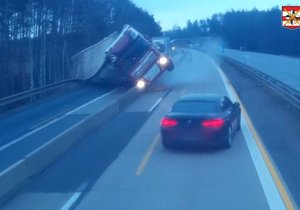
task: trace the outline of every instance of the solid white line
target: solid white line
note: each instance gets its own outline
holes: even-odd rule
[[[159,98],[156,102],[149,110],[149,112],[152,112],[159,104],[162,100],[162,98]]]
[[[49,125],[50,125],[58,121],[64,117],[65,116],[61,116],[61,117],[55,119],[42,126],[40,126],[40,127],[25,134],[19,137],[0,147],[0,152],[19,142],[26,138],[27,137],[41,130]]]
[[[256,144],[254,137],[251,132],[247,123],[246,122],[245,117],[242,113],[241,120],[241,129],[243,133],[246,143],[252,159],[261,184],[268,203],[271,210],[284,210],[286,209],[283,201],[270,173],[260,152]],[[216,65],[216,63],[210,58],[211,61],[216,68],[220,75],[222,79],[229,97],[234,101],[238,100],[234,95],[229,87],[230,84],[220,67]]]
[[[88,183],[83,183],[76,191],[69,199],[60,210],[69,210],[78,199],[80,198],[83,191],[86,188],[87,184]]]
[[[50,122],[55,119],[62,117],[64,114],[65,113],[61,113],[59,114],[58,114],[54,116],[51,118],[39,123],[40,124],[37,124],[29,128],[29,130],[34,130],[48,123],[49,122]]]
[[[33,134],[38,132],[39,131],[52,124],[62,119],[66,116],[69,115],[90,104],[118,90],[119,89],[115,89],[111,91],[96,98],[74,109],[57,118],[52,120],[45,124],[23,135],[15,139],[4,145],[0,147],[0,152],[4,150],[21,141],[27,137]]]
[[[64,115],[68,115],[72,114],[82,108],[87,106],[92,103],[110,94],[112,94],[112,93],[117,91],[118,89],[118,88],[111,91],[96,98],[82,105],[67,113]]]
[[[74,193],[70,199],[69,199],[67,203],[65,203],[65,205],[60,209],[63,210],[69,210],[76,201],[80,198],[81,194],[81,192],[78,192]]]

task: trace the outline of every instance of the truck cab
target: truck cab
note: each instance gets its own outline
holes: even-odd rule
[[[171,59],[161,53],[156,49],[151,40],[146,37],[129,25],[125,25],[122,31],[113,43],[109,46],[105,52],[107,62],[112,66],[115,71],[119,71],[120,74],[128,76],[130,80],[136,81],[142,79],[148,82],[151,82],[164,72],[166,70],[173,70],[174,66]]]

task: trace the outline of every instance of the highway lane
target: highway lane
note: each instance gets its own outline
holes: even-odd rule
[[[204,93],[209,92],[227,95],[223,82],[216,69],[204,55],[188,50],[183,64],[176,69],[172,75],[164,76],[159,83],[164,87],[172,88],[172,92],[163,100],[157,109],[120,155],[118,159],[109,167],[75,209],[203,209],[269,209],[272,204],[268,203],[264,190],[261,184],[261,179],[258,175],[242,132],[237,133],[233,143],[233,147],[229,150],[176,151],[169,151],[162,148],[159,135],[159,121],[178,97],[186,93],[197,92]],[[283,208],[279,204],[277,209]]]
[[[3,206],[0,209],[11,209],[46,210],[61,209],[73,195],[77,195],[76,193],[82,191],[83,195],[93,185],[111,163],[116,159],[120,152],[128,143],[134,135],[143,124],[155,108],[155,104],[159,99],[164,97],[168,93],[165,91],[158,91],[143,97],[123,112],[108,122],[102,127],[67,153],[56,163],[52,165],[42,173],[34,178],[15,196]]]
[[[113,89],[109,87],[105,88],[94,85],[81,84],[76,88],[62,94],[56,94],[43,99],[31,104],[20,107],[1,114],[0,115],[0,131],[6,131],[4,132],[0,132],[0,151],[5,148],[9,146],[13,142],[18,141],[20,137],[22,138],[27,136],[27,134],[48,124],[60,118],[66,113],[95,98],[100,96],[112,90]],[[180,50],[179,52],[175,51],[173,56],[175,64],[179,61],[182,56],[182,52]]]
[[[299,151],[300,145],[299,138],[300,140],[300,120],[300,111],[294,107],[277,93],[263,85],[261,82],[254,79],[250,76],[246,74],[237,67],[226,62],[221,62],[221,65],[230,79],[235,88],[238,92],[240,97],[249,113],[253,122],[256,126],[257,130],[274,161],[279,171],[295,200],[300,207],[300,162],[299,164],[300,155]]]
[[[233,146],[231,150],[186,151],[168,151],[162,148],[159,137],[157,137],[159,120],[169,105],[173,103],[173,99],[169,98],[164,101],[153,116],[149,120],[145,126],[132,140],[127,148],[122,152],[117,161],[112,164],[83,199],[76,209],[192,209],[269,209],[257,175],[241,133],[237,134]],[[181,92],[174,92],[170,97],[178,97]]]
[[[113,89],[102,88],[95,86],[80,85],[76,89],[70,90],[66,93],[60,94],[56,94],[52,96],[48,97],[37,102],[14,109],[0,115],[0,130],[3,132],[0,132],[0,147],[17,138],[43,125],[52,120],[61,116],[65,113],[83,104],[88,101],[101,95]]]
[[[166,113],[177,98],[184,94],[192,92],[208,92],[228,95],[227,91],[215,65],[204,55],[195,51],[187,50],[184,59],[173,72],[165,74],[149,93],[138,99],[133,105],[90,136],[41,174],[35,177],[17,194],[8,201],[1,209],[120,209],[265,209],[284,209],[276,191],[272,191],[272,186],[266,186],[270,181],[270,177],[261,173],[252,155],[252,147],[248,147],[249,136],[247,132],[247,125],[243,123],[242,128],[243,132],[238,132],[234,138],[233,147],[228,150],[172,151],[163,149],[160,143],[159,124],[161,117]],[[267,168],[260,162],[261,167]]]
[[[56,95],[46,100],[43,100],[38,103],[32,104],[22,108],[6,114],[6,115],[3,119],[2,117],[0,125],[4,132],[0,134],[1,141],[7,142],[0,147],[0,172],[3,171],[34,150],[63,132],[75,124],[89,116],[88,112],[79,112],[79,109],[87,105],[91,102],[97,99],[113,93],[122,92],[122,90],[112,90],[95,87],[82,86],[82,90],[74,90],[65,95],[61,96]]]

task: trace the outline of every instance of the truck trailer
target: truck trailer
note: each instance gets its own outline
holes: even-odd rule
[[[111,35],[100,43],[103,45],[108,46],[104,52],[103,58],[103,62],[96,72],[85,79],[94,83],[97,83],[105,85],[112,85],[116,86],[149,84],[155,80],[166,71],[171,71],[174,69],[174,65],[171,59],[165,54],[158,51],[151,39],[140,33],[129,25],[125,25],[122,30],[118,35]],[[81,71],[80,67],[77,71]],[[81,57],[78,54],[77,57]]]

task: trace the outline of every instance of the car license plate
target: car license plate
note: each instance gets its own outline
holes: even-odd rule
[[[188,134],[185,134],[181,137],[183,137],[183,140],[188,141],[198,141],[198,140],[197,136],[194,135],[190,133],[186,133]]]

